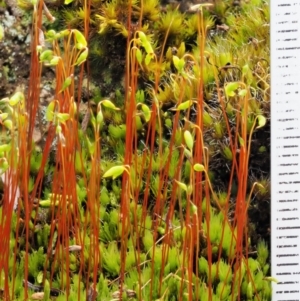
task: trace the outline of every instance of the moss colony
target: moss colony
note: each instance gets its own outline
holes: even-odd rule
[[[3,191],[0,234],[5,238],[0,251],[1,299],[6,300],[152,300],[271,300],[271,282],[276,280],[270,276],[269,255],[269,215],[270,91],[269,6],[267,1],[215,1],[208,3],[124,0],[83,0],[37,3],[20,1],[19,5],[24,11],[24,18],[32,18],[31,74],[25,94],[18,92],[1,100],[1,121],[3,129],[0,148]],[[40,90],[45,84],[44,74],[52,73],[52,96],[44,107],[39,104]],[[37,125],[42,137],[39,142],[33,141],[31,135]]]

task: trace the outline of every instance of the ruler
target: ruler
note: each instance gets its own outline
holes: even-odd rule
[[[300,301],[300,0],[270,0],[271,10],[271,241],[271,273],[279,282],[273,285],[272,301]]]

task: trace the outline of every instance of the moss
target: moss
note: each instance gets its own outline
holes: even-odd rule
[[[81,255],[70,254],[66,255],[71,264],[69,273],[73,278],[71,285],[70,300],[79,292],[84,293],[92,276],[88,274],[93,268],[97,271],[93,278],[98,290],[98,299],[109,300],[120,297],[118,283],[122,265],[125,261],[124,298],[135,298],[141,292],[143,300],[156,299],[173,300],[180,293],[187,298],[189,282],[197,283],[200,299],[208,300],[208,283],[211,279],[212,300],[236,299],[235,295],[241,286],[243,298],[248,298],[255,289],[259,297],[270,300],[270,286],[265,283],[264,277],[269,273],[267,245],[261,242],[255,246],[257,239],[252,234],[259,226],[259,222],[249,223],[248,228],[251,238],[252,247],[257,249],[257,256],[232,264],[237,248],[236,241],[237,229],[231,208],[239,182],[235,177],[231,182],[232,186],[229,196],[227,187],[230,177],[230,164],[239,158],[239,154],[234,158],[234,150],[249,142],[241,139],[232,147],[230,137],[239,137],[241,125],[235,119],[244,111],[240,96],[242,84],[246,85],[250,96],[248,110],[249,114],[243,122],[248,123],[248,134],[255,123],[257,115],[268,114],[269,88],[269,63],[268,50],[261,46],[267,34],[268,10],[262,1],[258,1],[259,9],[255,10],[245,3],[234,9],[228,4],[232,1],[217,1],[215,9],[204,13],[204,29],[208,38],[203,56],[197,41],[199,14],[192,15],[184,14],[170,6],[161,11],[157,0],[145,1],[131,1],[131,26],[127,28],[129,1],[122,0],[92,1],[91,6],[90,33],[89,42],[91,75],[98,80],[92,91],[94,106],[90,122],[85,133],[80,130],[74,154],[74,169],[78,178],[77,185],[73,187],[76,200],[70,214],[76,212],[80,230],[67,229],[66,234],[72,243],[82,243]],[[61,243],[60,252],[66,251],[56,227],[50,232],[52,226],[47,219],[43,229],[38,229],[30,251],[30,276],[35,280],[40,269],[40,262],[45,260],[45,249],[55,247],[55,243]],[[125,105],[124,75],[127,50],[133,45],[141,50],[141,59],[137,66],[136,91],[131,91],[136,107],[131,113]],[[57,13],[59,22],[52,26],[73,26],[82,30],[85,13],[82,1],[76,1]],[[263,176],[250,164],[250,176],[246,196],[251,192],[253,182],[261,183],[255,189],[256,199],[263,199],[269,195],[268,178]],[[102,178],[103,174],[113,166],[124,164],[125,157],[127,161],[130,180],[124,187],[121,178],[116,179]],[[61,276],[66,274],[63,257],[53,263],[54,284],[58,287],[66,288],[66,283]],[[101,105],[101,127],[97,128],[98,104],[108,97],[120,110],[114,110]],[[31,164],[32,175],[37,174],[41,161],[41,155],[33,152]],[[129,127],[125,124],[128,116],[134,118],[137,131],[134,137],[127,136]],[[200,177],[192,167],[201,160],[205,161],[205,167],[209,170]],[[174,189],[174,178],[182,183],[182,187],[190,187],[187,195]],[[137,146],[129,156],[127,152],[128,140],[137,138]],[[263,145],[254,145],[249,159],[254,160]],[[220,33],[215,25],[222,21],[228,25],[228,31]],[[209,240],[212,245],[212,259],[210,270],[207,258]],[[193,203],[201,188],[204,197],[199,204]],[[228,97],[227,85],[233,82],[236,87]],[[51,191],[45,186],[43,198],[49,199]],[[47,175],[56,170],[52,159]],[[253,133],[254,140],[264,135],[258,130]],[[122,263],[120,259],[122,249],[128,257]],[[231,285],[234,273],[241,277]],[[99,258],[90,255],[100,248]],[[53,242],[49,241],[49,233],[55,233]],[[22,257],[19,261],[20,268],[25,269]],[[226,219],[223,209],[230,207]],[[259,210],[257,202],[250,210]],[[24,241],[19,240],[20,248],[24,248]],[[61,160],[58,164],[58,172],[63,166]],[[137,24],[142,11],[142,24]],[[198,233],[194,231],[198,226],[203,230]],[[127,38],[132,39],[132,44],[127,45]],[[198,126],[200,122],[204,123],[203,130]],[[181,104],[189,104],[182,110]],[[66,152],[68,148],[62,148],[61,153]],[[85,284],[77,284],[88,278]],[[127,177],[127,168],[122,177]],[[143,31],[146,41],[142,42]],[[145,57],[150,53],[149,62]],[[197,220],[201,213],[202,220]],[[200,108],[206,113],[199,112]]]

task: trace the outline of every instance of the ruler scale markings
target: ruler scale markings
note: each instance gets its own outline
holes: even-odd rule
[[[300,83],[300,0],[289,1],[285,0],[270,1],[271,9],[271,122],[271,177],[272,181],[271,190],[271,227],[272,275],[280,282],[273,285],[273,301],[300,301],[300,182]]]

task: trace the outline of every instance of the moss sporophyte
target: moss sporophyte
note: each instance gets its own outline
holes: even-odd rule
[[[252,2],[213,1],[209,6],[194,2],[186,9],[185,2],[126,0],[96,1],[85,0],[50,3],[19,3],[32,15],[31,68],[25,91],[7,95],[0,101],[0,123],[2,127],[0,147],[0,171],[3,184],[0,211],[0,235],[4,242],[0,246],[0,287],[2,300],[226,300],[271,300],[271,282],[277,282],[270,273],[269,238],[269,202],[270,194],[269,157],[270,74],[269,65],[269,7],[267,1],[259,0]],[[40,100],[41,90],[51,85],[51,97],[45,103]],[[33,133],[39,130],[40,141],[33,140]]]

